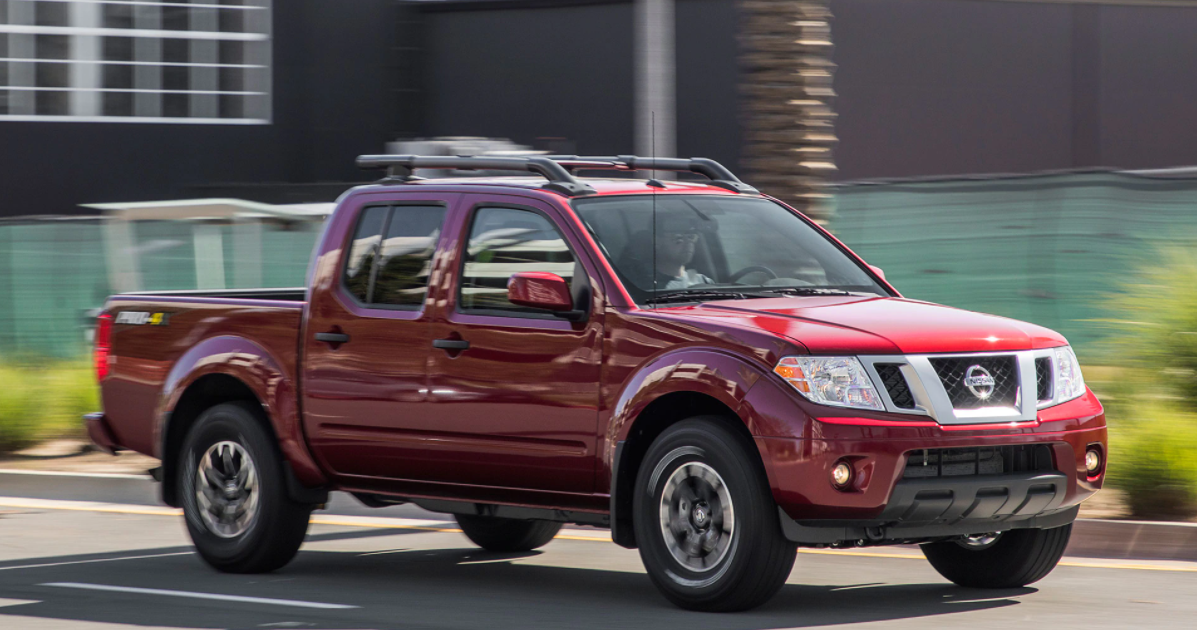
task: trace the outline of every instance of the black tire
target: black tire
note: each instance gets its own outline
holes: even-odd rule
[[[516,552],[529,551],[543,546],[552,540],[562,527],[562,523],[539,520],[528,520],[472,515],[456,515],[457,522],[467,537],[478,546],[491,552]]]
[[[764,471],[751,441],[728,427],[724,419],[709,416],[690,418],[671,426],[654,441],[641,464],[636,481],[633,516],[637,544],[650,579],[667,599],[682,608],[703,611],[738,611],[753,608],[771,599],[787,580],[796,559],[797,545],[785,539]],[[698,541],[697,555],[688,554],[681,546]],[[733,509],[728,513],[718,488],[721,484]],[[670,548],[670,535],[685,558],[688,566]],[[702,540],[713,540],[718,530],[718,541],[709,552]],[[725,528],[728,515],[733,516],[730,534]],[[663,506],[662,498],[668,490],[670,498]],[[716,474],[715,482],[710,482],[710,470]],[[662,510],[668,515],[663,525]]]
[[[202,413],[187,435],[178,462],[179,496],[183,506],[187,528],[201,558],[217,570],[230,573],[264,573],[283,567],[295,556],[304,539],[313,506],[294,502],[287,493],[282,456],[270,434],[263,428],[261,407],[243,401],[216,405]],[[211,524],[204,516],[197,493],[200,459],[219,444],[238,444],[242,450],[227,446],[221,452],[233,451],[240,462],[247,454],[257,479],[253,492],[244,493],[246,504],[250,495],[257,493],[255,516],[247,517],[244,524]],[[221,526],[240,531],[225,531],[223,535],[216,533]]]
[[[961,586],[974,588],[1001,589],[1022,587],[1042,579],[1054,569],[1061,558],[1070,539],[1072,524],[1051,529],[1023,529],[1004,532],[992,544],[979,548],[972,548],[963,542],[951,541],[922,544],[921,548],[932,566],[944,577]]]

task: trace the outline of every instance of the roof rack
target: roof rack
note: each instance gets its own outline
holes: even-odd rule
[[[631,155],[609,156],[587,156],[555,155],[546,156],[571,172],[582,170],[655,170],[673,172],[691,172],[706,176],[710,181],[711,185],[740,193],[755,194],[759,192],[756,188],[744,183],[728,169],[717,161],[706,158],[648,158]]]
[[[357,158],[356,164],[363,169],[388,169],[388,176],[382,182],[406,182],[419,179],[412,174],[415,169],[494,170],[522,171],[537,173],[549,181],[543,188],[571,196],[576,196],[595,193],[593,188],[580,182],[567,170],[552,160],[541,156],[525,157],[424,156],[406,155],[364,155]]]
[[[493,157],[456,156],[373,155],[365,155],[357,157],[357,166],[366,169],[388,169],[388,175],[379,183],[406,182],[422,179],[412,175],[415,169],[497,170],[532,172],[545,177],[549,182],[542,187],[571,197],[596,193],[593,188],[575,178],[573,172],[583,170],[618,170],[622,171],[653,170],[676,172],[692,172],[709,177],[711,185],[735,192],[754,194],[757,190],[741,181],[728,169],[716,161],[704,158],[645,158],[629,155],[590,157],[568,156]]]

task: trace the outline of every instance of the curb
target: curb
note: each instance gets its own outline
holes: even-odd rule
[[[1065,555],[1081,557],[1119,559],[1167,560],[1197,561],[1197,523],[1176,523],[1149,521],[1132,521],[1077,519]]]

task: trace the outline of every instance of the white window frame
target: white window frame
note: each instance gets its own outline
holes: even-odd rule
[[[7,64],[7,85],[0,85],[0,99],[7,99],[7,112],[0,107],[0,121],[53,122],[96,122],[244,125],[270,124],[272,120],[272,0],[245,0],[239,5],[220,4],[213,0],[0,0],[8,8],[6,21],[0,24],[0,34],[6,34],[7,45],[0,47],[0,64]],[[67,59],[40,59],[36,57],[36,35],[57,35],[70,37],[70,53]],[[67,115],[36,114],[36,94],[46,92],[69,92]],[[136,7],[134,28],[104,28],[104,4]],[[68,25],[51,26],[34,24],[37,3],[67,4]],[[68,64],[69,83],[67,87],[38,86],[37,64]],[[134,46],[133,60],[103,59],[103,37],[133,38]],[[104,94],[113,92],[133,94],[133,115],[119,116],[103,114]],[[202,9],[191,13],[190,31],[161,29],[162,8]],[[104,66],[130,66],[134,75],[132,88],[112,88],[103,86]],[[162,62],[163,40],[182,39],[189,41],[189,62]],[[190,117],[164,116],[163,95],[188,94]],[[188,68],[188,89],[163,89],[161,69],[169,67]],[[219,63],[219,44],[223,41],[245,42],[244,63]],[[219,11],[245,11],[245,32],[219,31]],[[246,81],[241,90],[219,90],[221,68],[241,68]],[[242,116],[234,118],[219,117],[221,96],[242,96]]]

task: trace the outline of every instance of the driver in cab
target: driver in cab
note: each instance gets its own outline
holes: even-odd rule
[[[654,289],[659,290],[675,290],[684,289],[697,285],[714,283],[712,279],[696,270],[687,268],[695,254],[697,244],[701,236],[699,229],[692,221],[680,216],[665,216],[657,220],[658,226],[655,241],[655,260]]]

